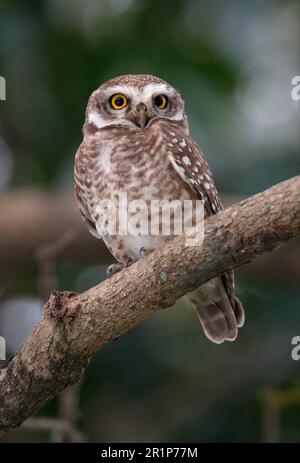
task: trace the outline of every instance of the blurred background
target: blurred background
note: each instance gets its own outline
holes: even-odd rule
[[[192,134],[206,155],[225,203],[229,204],[295,175],[300,171],[299,103],[291,98],[292,77],[300,74],[299,8],[297,0],[212,1],[186,0],[50,0],[36,1],[0,0],[0,75],[6,79],[6,101],[0,101],[0,335],[6,337],[8,356],[17,350],[41,315],[41,308],[51,289],[82,291],[104,279],[106,266],[113,261],[101,243],[88,234],[80,219],[73,195],[73,157],[80,142],[85,109],[89,94],[104,81],[116,75],[132,73],[152,73],[168,81],[180,90],[185,99]],[[4,437],[0,442],[41,442],[69,440],[86,440],[92,442],[183,442],[300,441],[300,363],[291,358],[292,338],[300,335],[300,243],[299,239],[237,271],[238,291],[246,309],[246,324],[236,342],[216,346],[205,338],[192,310],[181,301],[174,308],[163,311],[94,355],[76,392],[79,403],[72,408],[77,431],[63,433],[50,423],[42,427],[32,421]],[[55,418],[63,415],[64,397],[50,402],[37,416]]]

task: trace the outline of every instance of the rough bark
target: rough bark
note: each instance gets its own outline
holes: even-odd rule
[[[6,431],[21,424],[24,420],[69,384],[74,383],[78,380],[91,355],[109,341],[114,340],[161,308],[170,306],[181,296],[219,274],[247,263],[258,256],[271,251],[284,242],[300,234],[300,175],[277,185],[261,193],[241,202],[206,220],[203,246],[193,247],[185,246],[185,237],[177,237],[162,248],[98,285],[81,294],[53,292],[44,309],[43,317],[21,349],[0,371],[0,431]]]
[[[11,191],[0,196],[0,297],[2,289],[7,293],[14,291],[16,278],[21,278],[24,272],[28,272],[28,267],[36,264],[36,257],[40,249],[58,242],[62,237],[71,232],[73,236],[71,245],[62,254],[64,262],[79,262],[87,265],[112,262],[112,258],[102,241],[94,238],[87,230],[81,218],[73,195],[69,193],[57,193],[28,189]],[[250,272],[258,272],[263,277],[268,277],[280,279],[286,278],[297,283],[300,279],[300,268],[298,264],[300,260],[300,237],[290,242],[283,250],[279,249],[276,253],[268,254],[262,259],[256,260],[246,269]],[[222,198],[227,207],[241,199],[226,196]]]

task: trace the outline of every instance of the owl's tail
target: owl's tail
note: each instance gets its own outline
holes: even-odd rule
[[[221,278],[216,278],[211,280],[187,295],[199,319],[205,334],[212,342],[219,344],[226,340],[233,341],[237,338],[238,328],[243,326],[245,318],[243,306],[237,297],[233,296],[231,302],[228,295]]]

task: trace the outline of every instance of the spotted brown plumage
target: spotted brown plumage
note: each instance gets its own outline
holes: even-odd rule
[[[179,93],[166,82],[154,76],[142,75],[128,75],[112,79],[104,84],[91,95],[87,108],[84,129],[84,139],[77,152],[75,163],[75,189],[80,211],[89,230],[95,237],[102,238],[118,262],[125,265],[140,258],[145,250],[149,252],[163,245],[168,237],[148,234],[102,235],[100,224],[111,219],[110,211],[106,211],[100,214],[97,206],[101,200],[113,200],[117,206],[118,192],[126,192],[129,201],[144,200],[149,206],[151,200],[194,200],[201,199],[204,203],[205,217],[215,214],[223,208],[207,163],[200,149],[190,136],[183,101]],[[237,335],[237,329],[244,323],[244,312],[241,304],[235,295],[233,272],[229,272],[208,282],[187,296],[193,305],[206,335],[213,341],[219,343],[225,340],[234,340]],[[119,103],[122,109],[115,109]],[[111,105],[112,98],[117,104]],[[159,215],[154,220],[161,220]]]

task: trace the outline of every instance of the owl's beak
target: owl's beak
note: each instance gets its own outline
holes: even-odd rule
[[[149,115],[148,114],[148,110],[147,106],[143,103],[141,101],[136,107],[134,113],[134,117],[136,125],[137,125],[142,129],[144,129],[150,119]]]

